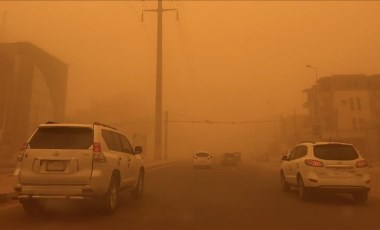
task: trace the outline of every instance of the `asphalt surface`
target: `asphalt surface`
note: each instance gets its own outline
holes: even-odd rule
[[[272,166],[262,165],[243,164],[237,168],[216,166],[211,169],[194,169],[190,162],[182,162],[168,167],[151,170],[146,176],[144,194],[142,199],[137,201],[128,196],[124,197],[117,212],[110,216],[104,216],[93,206],[81,203],[50,203],[44,216],[36,217],[29,217],[25,215],[21,206],[16,201],[0,204],[0,229],[36,229],[40,230],[51,229],[128,229],[132,230],[141,229],[168,229],[172,230],[193,229],[219,229],[277,229],[286,230],[331,229],[335,230],[346,229],[380,229],[380,197],[377,191],[371,191],[368,203],[364,205],[359,205],[355,203],[350,195],[319,196],[308,202],[304,202],[298,199],[296,192],[284,193],[280,190],[278,173]]]

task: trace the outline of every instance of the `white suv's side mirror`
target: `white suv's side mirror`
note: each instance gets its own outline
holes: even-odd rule
[[[142,152],[142,147],[140,146],[136,146],[134,152],[136,154],[141,154]]]
[[[288,156],[287,155],[283,155],[282,158],[283,161],[288,161]]]

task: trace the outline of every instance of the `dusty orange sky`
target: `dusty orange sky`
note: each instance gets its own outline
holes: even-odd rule
[[[198,119],[231,120],[257,120],[292,114],[294,107],[298,113],[305,113],[302,106],[306,99],[302,91],[315,82],[315,74],[313,70],[304,66],[308,64],[318,68],[319,77],[334,74],[371,74],[380,73],[380,2],[342,1],[334,2],[322,1],[165,1],[163,6],[179,8],[179,22],[174,12],[166,12],[164,18],[164,69],[163,73],[164,89],[164,109]],[[0,1],[0,13],[7,12],[6,33],[2,35],[2,41],[30,41],[69,64],[68,113],[72,113],[81,108],[86,108],[100,100],[116,95],[141,102],[146,109],[144,117],[149,120],[154,120],[156,14],[144,13],[144,23],[140,22],[141,10],[155,8],[156,1],[40,1],[13,2]]]

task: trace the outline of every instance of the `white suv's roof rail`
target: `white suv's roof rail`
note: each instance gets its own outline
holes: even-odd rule
[[[48,121],[44,124],[58,124],[58,122],[52,121]]]
[[[93,125],[97,125],[102,126],[116,130],[117,130],[117,129],[113,127],[102,123],[96,122],[94,122]]]
[[[322,141],[314,143],[317,145],[320,144],[334,144],[349,145],[354,145],[351,143],[344,142],[338,141]]]
[[[303,141],[296,144],[296,145],[300,144],[304,144],[309,143],[314,144],[318,142],[312,141]]]
[[[303,141],[298,143],[295,145],[304,144],[319,145],[331,144],[335,144],[350,145],[354,145],[351,143],[344,142],[338,141]]]
[[[46,123],[40,124],[40,126],[44,126],[48,125],[47,126],[56,124],[57,125],[61,126],[62,125],[67,125],[70,123],[61,123],[53,121],[47,121]],[[118,130],[117,129],[111,126],[98,122],[95,122],[91,125],[94,126],[96,125],[106,127],[114,130]],[[92,124],[81,124],[77,123],[79,124],[69,124],[72,125],[77,125],[75,126],[79,125],[82,126],[80,125],[84,125],[88,126]]]

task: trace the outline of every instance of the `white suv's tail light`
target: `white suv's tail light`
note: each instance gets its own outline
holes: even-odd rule
[[[17,156],[17,161],[23,161],[24,156],[25,152],[26,148],[27,150],[28,143],[23,143],[21,147],[20,148],[19,152]]]
[[[357,162],[356,163],[356,168],[359,168],[368,167],[368,163],[364,160],[362,160]]]
[[[306,159],[305,162],[306,165],[314,167],[324,167],[323,163],[321,161],[310,159]]]
[[[102,151],[101,150],[101,144],[97,142],[94,142],[93,145],[93,162],[100,163],[105,163],[107,161]]]

